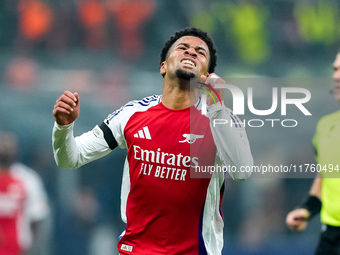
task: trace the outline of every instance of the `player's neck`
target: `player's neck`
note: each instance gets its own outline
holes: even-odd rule
[[[196,95],[194,95],[190,89],[190,81],[184,81],[180,82],[178,81],[174,81],[170,82],[165,80],[163,85],[162,100],[163,105],[170,109],[182,109],[187,108],[193,105],[197,100]]]

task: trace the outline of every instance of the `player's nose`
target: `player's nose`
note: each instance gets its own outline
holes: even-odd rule
[[[196,58],[197,57],[197,53],[196,53],[195,49],[194,49],[190,47],[191,48],[186,49],[185,54],[188,55],[189,55]]]

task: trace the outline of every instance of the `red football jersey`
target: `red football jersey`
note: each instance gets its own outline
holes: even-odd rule
[[[23,183],[19,180],[15,178],[8,172],[0,172],[0,255],[17,255],[21,253],[22,249],[20,242],[19,224],[23,217],[24,209],[26,201],[26,191]]]
[[[118,246],[121,254],[130,254],[129,249],[135,254],[142,254],[146,251],[150,254],[198,254],[200,238],[199,232],[202,222],[200,220],[210,179],[206,178],[190,178],[190,168],[196,164],[202,164],[213,165],[216,153],[215,147],[209,125],[209,119],[204,116],[194,107],[181,110],[170,110],[161,103],[145,111],[137,112],[130,117],[124,128],[124,134],[128,151],[127,158],[129,165],[130,187],[126,207],[127,224],[125,233],[119,241]],[[191,144],[185,139],[184,134],[194,134],[202,137]]]
[[[196,170],[214,169],[215,166],[234,166],[235,170],[245,165],[252,165],[253,161],[246,133],[238,118],[223,105],[213,105],[209,107],[207,116],[201,114],[198,105],[179,110],[169,109],[162,104],[160,96],[151,96],[139,101],[132,101],[108,116],[100,126],[96,126],[90,131],[76,137],[73,136],[73,123],[66,126],[54,125],[53,134],[53,145],[55,158],[58,165],[64,168],[77,168],[87,163],[105,156],[118,146],[127,149],[127,156],[124,167],[121,194],[121,211],[122,219],[126,224],[126,229],[121,236],[118,245],[119,253],[126,255],[133,254],[138,255],[187,254],[191,255],[204,254],[215,255],[221,253],[223,245],[223,219],[221,208],[224,186],[224,172],[196,172]],[[249,178],[250,173],[236,171],[228,173],[236,180]],[[231,124],[214,126],[214,120],[222,120]]]

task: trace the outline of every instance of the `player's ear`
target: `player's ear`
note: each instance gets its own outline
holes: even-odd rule
[[[162,74],[164,76],[166,72],[166,63],[167,62],[163,61],[160,66],[160,74]]]

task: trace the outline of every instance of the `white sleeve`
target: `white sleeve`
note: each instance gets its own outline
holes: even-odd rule
[[[126,143],[124,135],[124,128],[130,117],[137,111],[145,111],[156,104],[160,103],[161,96],[153,95],[154,96],[147,97],[139,101],[131,101],[109,115],[100,126],[95,126],[92,130],[82,134],[81,136],[74,137],[73,132],[74,123],[65,126],[59,125],[55,122],[53,129],[52,140],[54,156],[56,162],[59,167],[69,169],[74,169],[92,161],[100,158],[108,154],[117,146],[121,148],[126,148]]]
[[[218,105],[209,106],[207,115],[210,120],[211,129],[216,146],[218,159],[216,163],[222,164],[223,166],[227,166],[231,165],[236,167],[236,172],[229,171],[229,173],[234,180],[242,180],[246,179],[250,176],[251,172],[240,172],[242,166],[253,166],[253,159],[247,135],[243,124],[236,115],[233,115],[232,111],[224,106]]]
[[[104,135],[102,131],[99,126],[95,126],[92,130],[85,133],[80,136],[74,137],[73,132],[74,123],[64,126],[54,123],[53,131],[52,136],[52,140],[54,156],[56,162],[59,167],[69,169],[74,169],[79,167],[94,160],[102,157],[108,154],[111,150],[108,145],[104,138]]]

